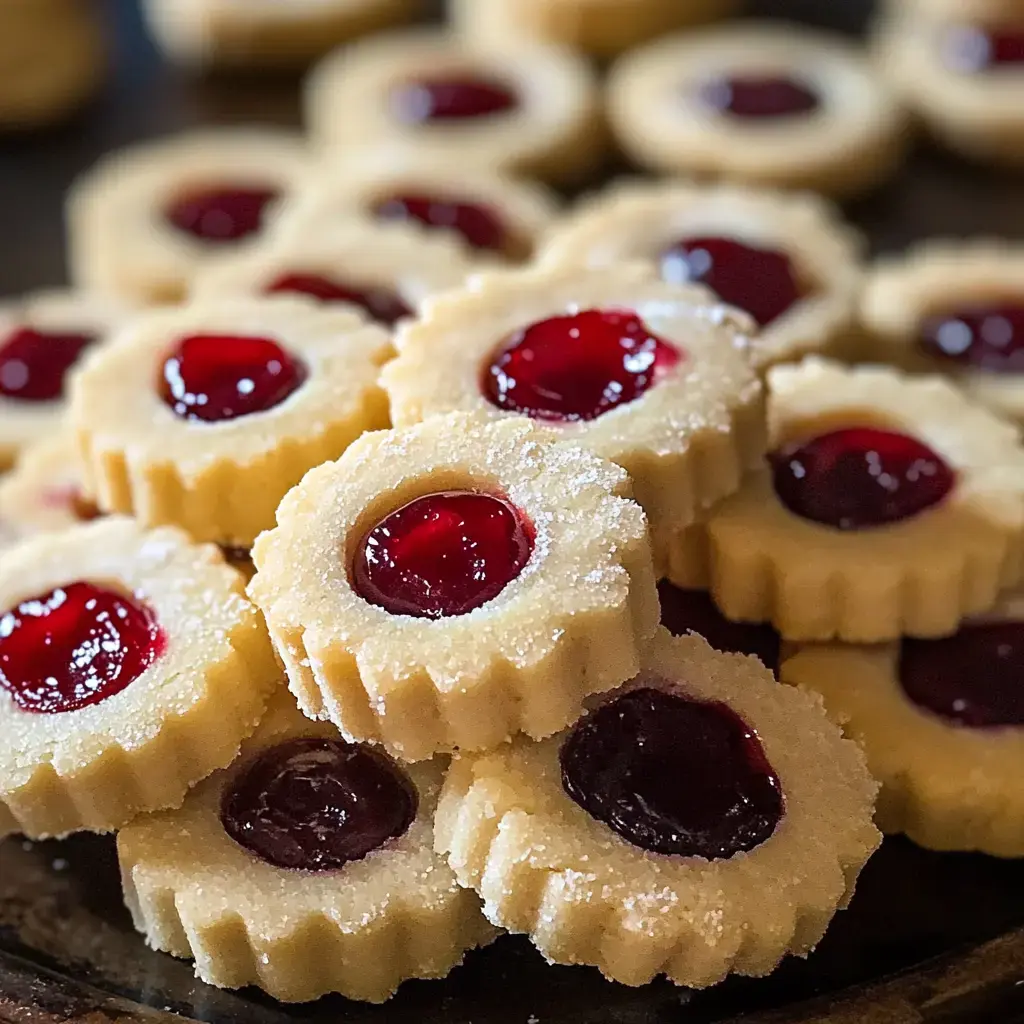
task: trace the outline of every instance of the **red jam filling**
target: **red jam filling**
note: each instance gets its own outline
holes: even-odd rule
[[[410,124],[427,124],[437,122],[465,121],[491,117],[513,111],[519,107],[519,96],[509,85],[499,80],[472,74],[453,74],[447,75],[425,76],[405,82],[395,88],[392,94],[392,108],[398,120]]]
[[[223,828],[234,841],[261,860],[280,868],[321,872],[338,870],[351,861],[359,861],[388,842],[405,834],[417,815],[417,793],[406,774],[386,753],[342,740],[307,737],[288,740],[263,751],[242,767],[222,797],[220,816]]]
[[[691,699],[652,688],[640,688],[608,702],[576,724],[559,752],[563,787],[572,800],[631,844],[654,853],[720,860],[757,847],[774,833],[785,810],[782,789],[755,732],[725,704]]]
[[[470,491],[445,491],[417,498],[381,519],[359,543],[352,569],[355,590],[367,601],[394,614],[437,619],[465,614],[493,599],[520,574],[533,552],[534,530],[527,518],[504,498]]]
[[[674,635],[682,635],[691,631],[700,635],[714,648],[722,651],[756,656],[777,676],[780,645],[780,635],[769,625],[732,622],[722,615],[707,592],[676,587],[663,580],[658,586],[661,608],[661,623]]]
[[[675,366],[683,355],[676,347],[656,337],[636,313],[626,310],[589,310],[536,322],[513,335],[483,369],[482,392],[496,407],[547,421],[566,422],[591,420],[641,397],[663,373]]]
[[[900,658],[900,683],[907,696],[916,704],[958,725],[976,728],[1024,726],[1024,622],[988,622],[964,626],[956,635],[938,640],[905,639],[902,643]]]
[[[15,608],[7,611],[0,620],[0,684],[22,710],[34,713],[58,713],[72,711],[100,702],[121,692],[143,673],[166,649],[166,638],[150,608],[123,593],[80,580],[23,601]]]
[[[404,194],[389,197],[377,202],[372,211],[380,219],[414,221],[428,227],[449,229],[456,232],[474,249],[503,252],[510,248],[507,229],[498,211],[490,206],[447,198],[417,194]]]
[[[944,59],[948,67],[961,73],[981,73],[1003,67],[1018,67],[1024,64],[1024,27],[1014,27],[1008,26],[988,29],[979,25],[961,25],[949,30],[943,42]]]
[[[805,442],[789,444],[769,455],[775,490],[782,504],[797,516],[843,530],[854,530],[880,526],[910,518],[940,503],[955,485],[955,473],[941,457],[917,439],[895,432],[867,427],[853,427],[826,433]]]
[[[20,327],[11,332],[0,344],[0,394],[8,398],[24,401],[51,401],[62,397],[66,373],[77,361],[84,350],[96,340],[93,334],[44,331],[28,327]]]
[[[412,315],[412,311],[396,293],[387,288],[375,286],[358,288],[342,283],[335,279],[307,273],[289,273],[281,276],[265,289],[267,294],[302,294],[326,303],[346,303],[363,309],[371,318],[379,323],[390,326],[401,319]]]
[[[818,109],[821,101],[818,95],[809,85],[787,75],[737,75],[716,76],[701,85],[699,94],[703,102],[717,112],[745,119],[768,119],[787,118],[812,113]]]
[[[1003,304],[965,306],[955,310],[927,317],[920,326],[919,346],[926,354],[964,366],[996,373],[1024,373],[1024,304],[1008,302]]]
[[[235,242],[259,232],[262,226],[266,207],[280,196],[279,190],[268,188],[245,188],[224,186],[186,192],[169,203],[163,212],[166,220],[181,232],[206,242]]]
[[[306,379],[306,367],[275,342],[261,337],[221,335],[194,335],[183,338],[165,360],[158,385],[162,399],[180,418],[209,422],[228,420],[271,409],[286,400]]]
[[[662,278],[673,283],[697,282],[706,285],[724,302],[747,312],[763,327],[776,319],[802,299],[804,293],[797,279],[791,259],[781,250],[759,248],[730,238],[714,237],[700,237],[681,240],[661,254]]]

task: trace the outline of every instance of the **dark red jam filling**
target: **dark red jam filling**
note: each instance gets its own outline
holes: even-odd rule
[[[464,74],[424,76],[402,83],[393,90],[391,100],[393,112],[400,121],[410,124],[427,124],[439,122],[458,122],[487,118],[517,110],[520,102],[516,91],[505,82],[480,75]]]
[[[589,310],[536,322],[513,335],[484,368],[481,387],[486,399],[499,408],[547,421],[566,422],[591,420],[641,397],[656,381],[659,375],[673,368],[683,356],[677,348],[655,336],[635,312],[624,310]]]
[[[265,289],[267,294],[302,294],[326,303],[346,303],[361,308],[376,322],[390,326],[401,319],[412,315],[412,311],[398,295],[388,288],[375,286],[359,288],[341,282],[336,279],[307,273],[289,273],[281,276]]]
[[[223,335],[195,335],[183,338],[165,360],[158,386],[162,399],[180,418],[209,422],[228,420],[271,409],[289,397],[306,379],[306,366],[274,341],[260,337]]]
[[[126,594],[88,582],[78,581],[25,600],[0,618],[0,683],[21,709],[34,713],[58,713],[72,711],[98,703],[121,692],[136,679],[164,652],[167,640],[150,609]]]
[[[782,250],[760,248],[725,237],[699,237],[681,240],[661,254],[662,278],[673,283],[697,282],[706,285],[724,302],[747,312],[763,327],[775,320],[803,298],[804,293],[797,279],[791,259]]]
[[[200,240],[213,243],[239,241],[260,231],[267,206],[279,197],[279,191],[272,188],[250,188],[220,186],[185,192],[167,205],[164,211],[165,219],[180,231]]]
[[[94,334],[44,331],[28,327],[20,327],[11,332],[0,344],[0,394],[8,398],[24,401],[51,401],[62,397],[66,373],[77,361],[84,350],[96,340]]]
[[[505,252],[510,248],[509,233],[498,211],[490,206],[447,198],[417,194],[402,194],[379,200],[373,208],[374,214],[381,219],[392,220],[414,221],[428,227],[449,229],[456,232],[473,248],[488,251]]]
[[[1024,26],[1018,27],[1009,26],[988,28],[978,25],[960,25],[948,31],[943,42],[943,54],[946,65],[956,71],[964,73],[982,73],[1004,67],[1019,67],[1024,65]]]
[[[919,346],[928,355],[963,366],[997,373],[1024,374],[1024,302],[1008,302],[1000,304],[965,306],[951,311],[933,315],[924,319],[920,327]]]
[[[717,76],[700,85],[699,95],[702,101],[716,112],[744,119],[768,119],[789,118],[812,113],[820,107],[821,101],[816,91],[807,84],[787,75],[748,75],[739,74]]]
[[[919,440],[900,433],[867,427],[854,427],[833,431],[804,442],[789,444],[769,455],[776,494],[788,510],[806,519],[846,531],[880,526],[910,518],[942,502],[955,485],[955,473],[942,458]]]
[[[722,615],[707,592],[676,587],[664,580],[658,586],[661,605],[661,623],[674,635],[682,635],[690,631],[700,634],[714,648],[721,651],[753,655],[759,659],[776,675],[779,661],[780,635],[769,625],[732,622]]]
[[[782,790],[755,732],[725,704],[694,700],[652,688],[640,688],[608,702],[579,722],[562,745],[560,756],[563,789],[578,805],[633,845],[654,853],[720,859],[753,849],[773,834],[785,810]]]
[[[403,770],[383,752],[342,740],[307,737],[285,741],[262,752],[245,764],[223,794],[220,815],[223,828],[236,843],[262,860],[277,867],[318,872],[338,870],[350,862],[357,861],[406,833],[417,815],[417,792]]]
[[[465,614],[495,598],[522,571],[533,551],[535,530],[523,514],[504,498],[470,491],[445,491],[418,498],[386,516],[365,535],[357,547],[353,568],[354,589],[367,601],[394,614],[437,619]]]
[[[936,640],[904,639],[901,646],[899,676],[902,689],[914,703],[958,725],[976,728],[1024,726],[1024,623],[1006,621],[966,625],[954,636]]]

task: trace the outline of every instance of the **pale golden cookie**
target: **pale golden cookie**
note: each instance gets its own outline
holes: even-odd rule
[[[147,302],[175,302],[181,299],[198,270],[259,236],[268,211],[307,178],[309,166],[303,140],[296,134],[268,129],[236,128],[198,131],[143,143],[107,156],[78,179],[67,197],[67,215],[70,270],[75,283]]]
[[[837,909],[849,902],[858,873],[881,839],[870,820],[877,787],[868,774],[861,751],[827,720],[820,699],[779,685],[755,658],[714,652],[699,636],[672,638],[663,630],[645,654],[642,673],[623,689],[595,700],[591,715],[573,728],[538,744],[521,740],[488,753],[457,755],[446,779],[435,822],[437,848],[446,853],[459,881],[481,893],[487,918],[514,932],[523,932],[552,962],[596,965],[609,979],[640,986],[661,973],[680,986],[706,987],[732,972],[757,976],[769,973],[787,953],[806,955],[819,941]],[[722,814],[690,815],[689,793],[702,800],[701,774],[689,774],[687,794],[659,792],[655,780],[698,767],[690,749],[734,755],[724,766],[731,781],[707,802]],[[656,717],[676,725],[686,715],[669,751]],[[740,756],[752,778],[744,788],[732,788]],[[595,754],[602,763],[600,779],[580,771]],[[713,856],[658,851],[703,849]],[[716,748],[707,733],[727,736]],[[618,733],[608,719],[621,715]],[[637,724],[646,741],[636,744]]]
[[[549,735],[579,716],[585,696],[617,686],[637,671],[640,649],[657,628],[658,606],[644,514],[631,500],[627,474],[582,449],[555,442],[551,433],[522,418],[494,421],[458,413],[397,431],[369,434],[354,444],[338,462],[313,469],[280,505],[277,528],[260,536],[252,552],[257,571],[249,593],[261,608],[302,710],[311,717],[331,719],[349,739],[379,743],[406,760],[420,760],[442,750],[487,748],[520,731],[539,737]],[[503,521],[511,539],[494,542],[489,523]],[[422,520],[401,519],[416,506]],[[515,559],[506,564],[505,551],[514,543]],[[402,578],[388,572],[393,561]]]
[[[443,859],[433,853],[433,817],[445,765],[441,759],[402,769],[381,754],[370,754],[369,763],[390,766],[394,774],[383,778],[411,801],[405,829],[362,857],[328,870],[302,870],[280,864],[239,842],[224,827],[237,819],[224,816],[255,766],[278,754],[284,766],[307,764],[311,782],[282,771],[264,788],[248,783],[253,796],[270,804],[290,787],[303,798],[298,812],[245,818],[256,826],[289,838],[288,825],[327,831],[310,861],[322,865],[333,841],[345,841],[349,812],[358,814],[360,790],[346,787],[346,777],[312,776],[319,765],[360,752],[339,739],[331,726],[312,723],[299,714],[288,694],[276,696],[256,734],[246,743],[236,764],[201,783],[178,810],[140,817],[117,835],[125,900],[136,924],[152,947],[195,960],[196,975],[204,982],[226,988],[255,985],[283,1002],[309,1001],[332,991],[356,999],[382,1003],[407,978],[443,978],[471,948],[490,942],[497,934],[481,915],[476,895],[459,887]],[[317,781],[340,798],[340,806],[322,808]],[[295,841],[300,852],[318,846],[306,835]],[[302,812],[315,814],[310,825]]]
[[[791,25],[742,22],[724,27],[667,37],[624,57],[615,67],[609,85],[609,117],[619,142],[633,160],[654,170],[720,176],[761,185],[807,188],[828,194],[844,196],[864,191],[889,175],[902,159],[907,122],[893,95],[876,77],[858,49],[841,37]]]
[[[0,607],[4,608],[0,665],[0,832],[19,831],[33,839],[83,830],[111,831],[143,811],[178,805],[190,786],[235,758],[241,740],[252,732],[280,675],[258,611],[244,598],[242,577],[227,567],[214,546],[194,546],[180,530],[143,531],[133,520],[114,517],[25,541],[0,555]],[[83,605],[79,592],[84,582],[119,597],[119,607]],[[40,647],[47,621],[39,609],[48,608],[57,649]],[[75,650],[59,650],[74,641]]]
[[[132,513],[147,525],[177,523],[199,539],[248,547],[260,531],[273,525],[277,503],[310,467],[337,456],[364,431],[387,425],[386,399],[377,382],[380,365],[392,355],[389,334],[350,310],[332,310],[295,297],[212,300],[143,314],[83,366],[74,383],[71,420],[80,442],[87,493],[102,510]],[[213,388],[188,383],[204,371],[212,376]]]
[[[815,196],[756,190],[727,185],[635,181],[622,183],[587,200],[552,228],[539,255],[542,264],[602,267],[633,260],[649,261],[665,280],[680,282],[693,277],[700,269],[669,252],[688,239],[721,239],[764,251],[772,261],[787,257],[790,271],[785,282],[792,285],[796,301],[774,316],[782,302],[756,318],[766,321],[751,345],[751,355],[759,367],[797,358],[809,352],[835,352],[848,346],[853,337],[856,304],[863,276],[861,261],[863,242],[857,232],[843,222],[836,208]],[[731,294],[721,300],[743,307]],[[752,289],[763,304],[764,296]]]
[[[558,48],[520,42],[500,49],[474,47],[445,31],[422,29],[369,39],[325,59],[314,71],[306,86],[306,113],[315,140],[341,160],[352,151],[375,148],[388,158],[401,161],[409,158],[448,159],[465,167],[483,167],[527,174],[560,183],[577,180],[592,171],[606,148],[597,85],[593,72],[582,58]]]

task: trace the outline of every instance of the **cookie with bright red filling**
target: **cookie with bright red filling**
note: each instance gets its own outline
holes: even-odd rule
[[[471,947],[491,942],[496,932],[481,915],[476,895],[458,886],[449,867],[433,850],[433,815],[445,766],[441,759],[405,767],[377,749],[344,741],[330,725],[304,719],[286,692],[275,697],[266,716],[234,765],[195,787],[178,810],[140,817],[117,835],[127,905],[138,928],[155,948],[195,960],[200,979],[227,989],[255,985],[282,1001],[308,1001],[332,991],[372,1003],[386,1001],[405,978],[443,978]]]
[[[414,427],[366,435],[338,460],[311,471],[280,503],[277,528],[259,537],[252,554],[257,570],[249,591],[263,612],[302,710],[311,717],[328,718],[351,740],[377,742],[404,760],[417,761],[442,750],[487,748],[518,732],[548,736],[580,715],[586,695],[615,687],[637,670],[640,649],[657,627],[657,601],[645,516],[632,500],[625,472],[520,417],[498,421],[461,414],[434,418]]]
[[[243,596],[243,579],[225,564],[216,548],[194,545],[181,530],[146,531],[129,519],[114,517],[24,541],[0,557],[0,832],[19,831],[34,839],[80,830],[111,831],[143,811],[178,805],[189,787],[233,759],[241,741],[256,727],[269,693],[279,679],[269,640],[255,609]]]
[[[157,310],[140,317],[85,367],[76,380],[71,416],[83,457],[84,491],[102,510],[132,513],[149,525],[172,523],[186,527],[195,537],[247,549],[260,531],[273,525],[277,502],[308,468],[340,454],[361,432],[387,423],[386,402],[377,382],[380,365],[392,354],[388,334],[350,310],[329,308],[295,298],[203,300],[177,310]]]
[[[461,882],[479,892],[488,919],[513,932],[524,933],[553,962],[595,965],[610,979],[637,986],[662,973],[676,984],[702,988],[732,972],[756,976],[771,971],[786,953],[805,955],[817,943],[836,910],[847,903],[859,870],[881,841],[871,821],[876,789],[859,750],[828,721],[818,699],[779,685],[756,660],[713,651],[701,637],[671,637],[663,629],[646,649],[639,675],[622,688],[591,699],[588,714],[564,731],[539,743],[521,739],[491,752],[458,754],[446,779],[436,818],[437,842]]]

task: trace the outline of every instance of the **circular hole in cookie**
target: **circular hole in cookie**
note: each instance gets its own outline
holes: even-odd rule
[[[918,349],[930,357],[959,367],[1004,374],[1024,374],[1024,295],[1018,296],[993,297],[990,301],[978,299],[940,308],[936,306],[920,321],[917,340]]]
[[[391,110],[398,121],[410,125],[470,123],[506,116],[519,108],[521,102],[516,88],[505,80],[486,73],[466,69],[428,73],[410,78],[393,86],[390,96]]]
[[[453,196],[444,196],[419,192],[403,192],[381,197],[372,206],[371,211],[378,219],[412,221],[430,228],[448,229],[455,232],[474,249],[501,253],[511,256],[522,254],[523,243],[510,231],[499,210],[493,206]]]
[[[960,24],[949,27],[944,33],[940,45],[943,64],[949,69],[963,74],[979,74],[1002,68],[1015,71],[1024,65],[1024,25],[1001,25]]]
[[[342,303],[359,307],[377,322],[391,327],[399,320],[413,315],[413,311],[395,290],[382,285],[356,285],[329,274],[306,271],[297,271],[282,273],[264,289],[266,294],[301,294],[324,303]]]
[[[23,325],[16,328],[0,340],[0,394],[7,398],[26,402],[53,401],[62,397],[67,373],[78,361],[84,351],[97,340],[94,334],[84,332],[56,331]]]
[[[262,229],[267,208],[280,197],[280,189],[268,186],[244,186],[223,183],[191,187],[181,191],[166,203],[162,212],[166,222],[180,232],[194,239],[209,243],[233,243],[253,236]]]
[[[815,113],[822,105],[821,96],[812,83],[786,70],[757,72],[741,71],[727,71],[708,77],[698,84],[696,94],[703,106],[716,114],[747,121],[766,121],[787,120]]]

